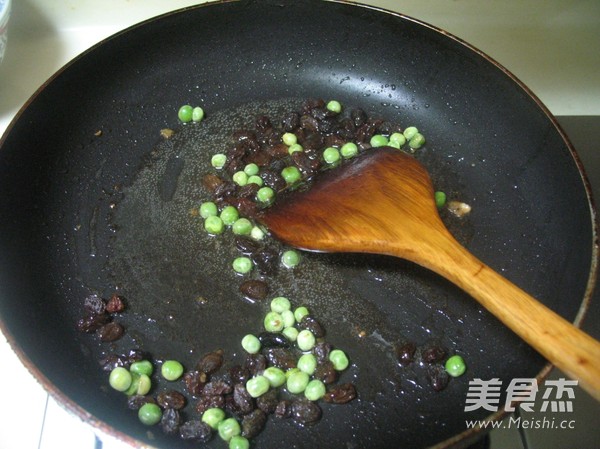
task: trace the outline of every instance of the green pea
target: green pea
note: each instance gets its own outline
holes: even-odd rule
[[[466,370],[466,365],[463,359],[460,355],[453,355],[446,361],[445,365],[445,369],[450,376],[454,377],[458,377],[464,374]]]
[[[191,121],[192,119],[193,113],[193,109],[191,105],[182,105],[178,111],[178,117],[180,121],[186,123]]]
[[[258,375],[253,377],[246,382],[246,389],[249,394],[254,398],[256,398],[264,394],[269,390],[270,386],[269,380],[264,376]]]
[[[285,372],[279,368],[273,366],[269,366],[264,370],[262,375],[269,381],[270,387],[277,388],[283,385],[286,381]]]
[[[131,385],[133,380],[132,375],[126,368],[122,367],[116,367],[110,372],[109,379],[109,383],[112,388],[118,391],[123,392],[127,391]]]
[[[288,185],[294,184],[294,183],[298,182],[301,178],[301,174],[298,168],[294,166],[289,166],[282,169],[281,174],[284,179]]]
[[[299,331],[296,342],[300,350],[305,351],[310,351],[314,346],[316,342],[316,339],[313,333],[307,329]]]
[[[243,171],[249,176],[258,175],[259,171],[259,169],[258,165],[254,163],[250,163],[245,166]]]
[[[275,195],[275,194],[274,190],[270,187],[266,186],[265,187],[261,187],[257,192],[256,197],[259,202],[264,203],[270,203],[273,199]]]
[[[422,147],[425,143],[425,137],[420,133],[416,133],[409,141],[409,147],[412,149],[418,149]]]
[[[217,206],[214,202],[208,201],[209,202],[204,202],[200,205],[199,212],[200,216],[205,219],[210,216],[217,216],[218,214],[218,210]]]
[[[335,100],[332,100],[328,102],[326,106],[327,110],[328,110],[335,113],[340,113],[342,109],[342,106],[340,102]]]
[[[303,146],[297,143],[293,143],[295,144],[290,145],[288,149],[288,152],[290,155],[294,153],[295,152],[300,152],[304,151]]]
[[[143,395],[147,395],[150,391],[152,385],[151,380],[151,378],[146,374],[140,374],[139,377],[137,390],[135,394],[145,396]]]
[[[261,347],[260,341],[257,337],[252,334],[248,334],[242,338],[241,344],[244,350],[250,354],[255,354],[259,352]]]
[[[434,193],[434,197],[435,203],[438,208],[442,208],[446,203],[447,199],[445,192],[441,191],[437,191]]]
[[[294,250],[287,250],[282,254],[281,259],[282,264],[287,268],[292,268],[296,266],[300,263],[300,259],[301,259],[300,253]]]
[[[297,338],[299,331],[294,327],[287,327],[282,330],[282,333],[289,341],[294,342],[298,339]]]
[[[232,226],[232,232],[237,235],[250,235],[253,225],[251,221],[246,218],[240,218],[234,222]]]
[[[252,270],[253,266],[252,260],[249,257],[243,256],[234,259],[232,263],[232,267],[234,271],[240,274],[247,274]]]
[[[314,354],[310,353],[301,355],[297,362],[297,366],[301,371],[305,372],[309,375],[313,375],[316,369],[317,365],[317,360]]]
[[[284,310],[280,312],[283,319],[284,325],[284,329],[295,325],[295,319],[294,315],[292,311],[288,309],[289,310]]]
[[[179,362],[175,360],[167,360],[162,363],[161,369],[161,373],[164,378],[169,381],[174,381],[180,378],[183,374],[184,370],[183,365]]]
[[[134,362],[130,365],[130,372],[135,373],[140,375],[144,374],[149,376],[152,375],[154,367],[152,363],[148,360],[142,360]]]
[[[284,322],[281,314],[277,312],[272,311],[267,313],[264,320],[264,327],[266,331],[271,332],[278,332],[282,331],[284,326]]]
[[[317,379],[312,379],[308,384],[305,389],[304,393],[306,398],[311,401],[317,401],[323,397],[326,393],[326,389],[325,385],[321,380]]]
[[[406,137],[401,133],[397,132],[390,135],[388,144],[393,147],[398,149],[402,147],[406,142]]]
[[[222,169],[225,166],[227,159],[226,155],[221,153],[217,153],[219,154],[214,154],[211,158],[211,164],[214,168],[218,169]]]
[[[289,146],[293,145],[297,143],[297,136],[294,134],[289,132],[285,132],[282,137],[282,141],[285,145]]]
[[[221,234],[224,230],[224,224],[222,219],[218,216],[207,216],[204,222],[204,227],[207,232],[211,234],[216,235]]]
[[[250,236],[252,239],[260,241],[260,240],[264,239],[265,235],[265,232],[260,227],[255,225],[252,229],[250,233]]]
[[[282,297],[277,297],[273,298],[270,304],[270,307],[273,312],[276,312],[280,314],[285,311],[289,311],[291,307],[291,304],[288,298],[281,296]]]
[[[358,153],[358,147],[355,143],[351,142],[347,142],[340,148],[340,152],[343,157],[346,158],[350,158],[356,156]]]
[[[249,449],[250,447],[250,443],[248,439],[240,435],[235,435],[230,439],[229,444],[229,449]]]
[[[296,322],[301,322],[303,318],[307,315],[309,315],[309,311],[306,306],[301,306],[297,308],[296,308],[294,312],[294,315]]]
[[[229,226],[233,224],[239,217],[239,213],[235,207],[230,205],[224,208],[221,212],[220,217],[225,225]]]
[[[232,179],[236,184],[240,186],[244,186],[247,184],[248,180],[248,175],[243,171],[237,171],[232,175]]]
[[[285,372],[286,378],[286,380],[292,375],[295,373],[300,372],[300,369],[296,367],[295,368],[291,368],[289,369]]]
[[[252,175],[248,177],[247,184],[255,184],[259,186],[260,187],[262,187],[264,183],[263,179],[260,176],[256,175]]]
[[[241,434],[241,428],[239,422],[234,418],[227,418],[219,423],[217,427],[219,435],[224,441],[230,441],[232,437],[236,436]]]
[[[302,393],[305,389],[309,382],[309,375],[302,371],[298,370],[290,374],[287,378],[286,387],[289,392],[293,394],[297,394]]]
[[[162,417],[162,413],[161,409],[157,404],[151,403],[147,403],[142,405],[138,411],[138,417],[141,422],[145,425],[151,426],[159,423]]]
[[[338,349],[335,349],[330,352],[329,359],[333,365],[335,370],[339,371],[343,371],[348,367],[349,363],[347,356],[343,351]]]
[[[403,134],[407,141],[409,141],[419,132],[417,128],[413,126],[411,126],[404,129]]]
[[[197,106],[198,107],[194,107],[192,111],[192,121],[195,122],[201,122],[204,117],[204,111],[201,107]]]
[[[376,134],[370,139],[370,143],[372,147],[380,147],[388,145],[388,138],[382,135],[378,134]]]
[[[222,422],[225,418],[225,412],[220,408],[210,408],[204,411],[201,418],[202,422],[208,424],[212,429],[216,430],[220,422]]]
[[[131,374],[132,380],[130,386],[125,392],[126,395],[130,396],[136,394],[137,394],[139,383],[140,375],[133,373]]]
[[[149,376],[145,374],[132,374],[132,382],[130,388],[125,393],[130,396],[133,395],[139,395],[143,396],[149,393],[151,386],[151,380]]]
[[[328,147],[322,153],[324,161],[329,164],[333,164],[339,162],[340,158],[341,158],[340,153],[338,149],[334,147]]]

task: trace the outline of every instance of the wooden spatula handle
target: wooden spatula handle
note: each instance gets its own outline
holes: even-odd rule
[[[436,259],[425,264],[463,289],[549,361],[572,378],[579,380],[579,385],[600,401],[600,343],[541,303],[483,263],[465,249],[449,235],[444,251],[438,251]]]

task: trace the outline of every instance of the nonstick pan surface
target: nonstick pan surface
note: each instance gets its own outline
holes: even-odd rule
[[[87,51],[54,76],[28,102],[2,138],[0,156],[0,325],[24,363],[61,403],[91,423],[135,445],[150,444],[160,447],[192,447],[141,425],[121,394],[111,390],[97,360],[138,346],[158,360],[175,357],[190,367],[205,353],[221,347],[230,361],[241,357],[240,337],[259,328],[266,304],[245,302],[237,290],[240,279],[229,271],[230,250],[207,237],[189,213],[205,196],[199,181],[209,155],[229,144],[230,130],[251,124],[260,113],[276,116],[310,98],[335,99],[404,126],[417,125],[428,138],[420,157],[430,170],[437,187],[470,204],[474,211],[462,222],[448,217],[449,227],[475,255],[567,319],[578,320],[595,283],[595,226],[588,188],[577,157],[553,118],[528,89],[486,56],[446,33],[407,17],[345,2],[230,1],[185,9],[146,22],[118,34]],[[350,354],[352,365],[343,378],[356,384],[360,398],[346,406],[324,406],[323,420],[305,430],[288,421],[271,422],[255,441],[256,447],[411,448],[467,442],[474,436],[465,431],[465,419],[486,419],[490,411],[463,412],[468,384],[473,378],[510,380],[541,375],[546,362],[460,290],[424,269],[400,260],[371,256],[307,255],[300,269],[282,274],[271,287],[298,303],[306,303],[325,324],[330,341]],[[432,341],[464,356],[469,370],[440,393],[429,389],[421,367],[400,368],[394,360],[392,345],[407,339],[422,344]],[[129,309],[120,319],[127,329],[125,337],[112,346],[74,328],[83,311],[83,299],[92,292],[106,297],[116,290],[127,297]],[[208,118],[197,127],[178,125],[176,110],[184,103],[202,104]],[[158,135],[161,128],[174,128],[175,135],[166,141]],[[210,447],[224,447],[215,438]],[[157,381],[157,390],[169,387]]]

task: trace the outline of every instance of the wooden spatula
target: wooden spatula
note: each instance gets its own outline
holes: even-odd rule
[[[431,180],[425,168],[412,156],[391,148],[381,148],[366,153],[342,167],[322,175],[309,190],[290,193],[286,199],[265,210],[260,219],[277,238],[300,249],[328,252],[349,252],[383,254],[404,258],[436,272],[464,290],[548,360],[568,375],[580,381],[580,385],[600,401],[600,343],[542,304],[480,261],[455,240],[440,219],[434,200],[434,193]]]

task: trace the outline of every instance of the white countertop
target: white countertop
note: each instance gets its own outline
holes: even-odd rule
[[[555,115],[600,115],[600,0],[507,0],[501,1],[459,0],[372,0],[364,3],[398,11],[437,26],[463,39],[483,51],[502,64],[525,83]],[[72,58],[104,38],[133,24],[171,10],[203,2],[190,0],[18,0],[13,2],[12,18],[9,27],[8,49],[0,69],[0,134],[4,131],[18,110],[43,82]],[[0,448],[83,449],[94,447],[94,431],[67,414],[50,398],[23,366],[0,333],[0,397],[3,403],[0,409]],[[114,446],[105,443],[105,449]]]

